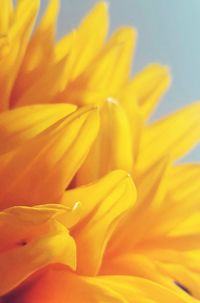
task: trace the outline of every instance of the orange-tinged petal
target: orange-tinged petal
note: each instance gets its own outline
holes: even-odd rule
[[[130,130],[127,119],[122,107],[115,100],[109,99],[100,110],[100,129],[96,140],[86,160],[83,165],[80,169],[76,177],[76,184],[85,184],[92,181],[97,179],[112,170],[117,169],[123,169],[130,173],[131,173],[132,169],[133,161],[131,141],[131,135]]]
[[[89,14],[82,22],[79,27],[77,31],[77,43],[74,48],[73,53],[74,51],[73,59],[74,57],[74,65],[71,76],[72,81],[74,79],[83,72],[85,68],[89,65],[96,56],[101,49],[104,43],[108,28],[108,23],[107,6],[106,2],[102,1],[95,6]]]
[[[31,1],[30,0],[26,1],[23,0],[18,2],[15,12],[13,16],[12,25],[8,33],[9,49],[5,54],[3,58],[1,56],[0,67],[0,79],[1,93],[1,97],[0,110],[8,109],[13,86],[15,80],[24,56],[27,46],[28,40],[30,36],[34,22],[38,9],[39,4],[39,0]]]
[[[151,114],[155,107],[170,85],[171,79],[169,71],[167,67],[157,64],[151,64],[144,69],[134,77],[132,81],[129,84],[129,91],[131,88],[133,94],[137,99],[138,104],[141,108],[144,117],[147,118]]]
[[[105,303],[130,303],[134,302],[141,303],[166,303],[170,302],[177,303],[196,302],[196,300],[186,294],[177,293],[148,280],[127,276],[111,276],[89,277],[78,276],[69,272],[68,272],[61,268],[52,267],[45,271],[36,279],[32,281],[23,288],[22,288],[4,299],[9,303],[15,301],[15,303],[32,303],[36,302],[55,303],[63,303],[67,302],[76,303],[80,302],[85,303],[91,302],[96,303],[104,302]]]
[[[64,207],[47,205],[49,206],[34,207],[30,208],[26,207],[16,207],[8,209],[3,212],[0,212],[0,239],[1,243],[0,252],[0,278],[1,282],[0,287],[0,296],[4,295],[19,285],[33,273],[46,266],[53,263],[62,263],[74,269],[76,264],[76,256],[75,243],[73,239],[69,234],[66,228],[56,220],[56,215],[57,215],[64,211]]]
[[[59,62],[48,66],[44,73],[41,74],[39,78],[38,76],[31,85],[21,94],[17,100],[17,106],[20,106],[28,104],[50,103],[54,100],[57,95],[63,91],[66,84],[68,73],[68,69],[67,62],[68,58],[66,54],[66,57],[62,58]],[[64,100],[58,97],[57,102],[61,102]]]
[[[166,155],[170,155],[171,160],[175,160],[181,157],[193,147],[200,139],[200,102],[196,102],[180,110],[175,113],[163,118],[147,127],[143,133],[141,145],[139,153],[137,166],[138,170],[145,170],[161,158]]]
[[[136,197],[136,191],[129,174],[119,171],[109,175],[99,182],[90,187],[90,191],[86,188],[79,191],[78,194],[86,192],[83,196],[73,195],[74,199],[76,197],[75,201],[80,201],[80,203],[87,201],[90,209],[92,205],[88,201],[92,202],[94,208],[82,222],[73,228],[72,232],[77,244],[77,270],[82,273],[87,274],[96,274],[100,266],[105,249],[110,238],[117,226],[119,222],[126,212],[129,209],[133,207]],[[87,254],[83,253],[87,250]],[[86,208],[87,213],[89,209]],[[88,196],[85,194],[88,192]],[[106,179],[108,180],[106,184]]]
[[[15,205],[28,205],[45,203],[58,202],[63,194],[65,189],[84,160],[98,131],[98,112],[96,108],[92,107],[86,107],[75,112],[57,122],[46,130],[26,143],[15,151],[5,154],[1,156],[0,180],[1,184],[0,195],[0,204],[1,209]]]
[[[0,147],[0,153],[3,153],[9,151],[13,148],[19,147],[20,144],[26,141],[31,139],[61,119],[65,117],[76,110],[76,106],[69,104],[59,104],[55,105],[38,105],[22,107],[17,109],[2,112],[0,115],[0,141],[4,143]]]

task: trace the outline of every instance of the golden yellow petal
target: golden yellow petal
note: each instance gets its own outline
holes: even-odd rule
[[[96,56],[103,46],[106,35],[107,34],[108,26],[107,3],[103,1],[96,4],[96,5],[81,23],[77,31],[77,44],[75,44],[74,53],[74,65],[71,77],[72,81],[74,79],[84,71]]]
[[[95,180],[104,175],[112,170],[117,169],[123,169],[130,173],[132,172],[133,158],[132,153],[131,138],[131,134],[127,119],[123,109],[118,102],[112,99],[108,99],[108,100],[100,110],[100,129],[96,140],[90,151],[90,152],[86,160],[80,169],[76,177],[76,184],[78,185],[87,183]]]
[[[150,125],[146,127],[143,134],[138,158],[137,168],[142,171],[146,169],[152,165],[161,158],[166,155],[170,156],[171,160],[175,160],[181,157],[193,147],[197,144],[200,139],[200,102],[196,102],[166,117],[161,119]]]
[[[148,117],[152,112],[160,100],[160,99],[164,94],[167,90],[171,82],[171,78],[168,67],[157,64],[151,64],[145,68],[139,73],[135,76],[128,86],[130,91],[132,89],[132,95],[136,97],[138,104],[140,107],[144,118],[148,118]]]
[[[88,218],[88,219],[75,226],[72,232],[77,244],[77,271],[86,274],[96,274],[101,264],[103,255],[108,242],[119,222],[128,209],[133,207],[136,197],[136,191],[131,179],[127,173],[119,171],[109,175],[89,188],[80,190],[73,195],[75,201],[79,201],[84,204],[88,203],[88,209],[83,213],[84,217],[88,212]],[[91,209],[92,205],[93,202],[93,210]],[[86,250],[88,254],[84,254]]]
[[[76,106],[69,104],[60,104],[54,105],[48,104],[50,105],[38,105],[22,107],[17,109],[5,111],[0,114],[0,140],[3,144],[0,145],[0,153],[7,152],[19,147],[19,145],[26,141],[31,139],[61,119],[65,117],[70,114],[76,110]]]
[[[5,53],[5,57],[1,57],[0,66],[0,85],[1,89],[0,91],[1,97],[0,110],[7,109],[9,106],[10,101],[12,92],[13,85],[15,81],[27,47],[28,42],[32,29],[37,13],[39,4],[39,0],[31,1],[32,0],[25,1],[23,0],[18,2],[13,16],[12,25],[10,29],[7,34],[8,36],[9,50]]]
[[[46,203],[54,203],[59,201],[65,189],[84,160],[96,136],[98,129],[98,110],[93,107],[86,107],[75,112],[63,118],[37,136],[27,142],[17,150],[1,156],[0,180],[1,184],[0,195],[0,209],[15,205],[28,205]]]
[[[1,35],[2,35],[8,32],[11,21],[13,10],[13,5],[12,0],[1,0],[0,18],[0,31]]]
[[[47,207],[34,207],[30,208],[26,207],[18,207],[12,208],[0,213],[0,239],[1,243],[0,254],[0,278],[1,282],[0,287],[0,296],[4,295],[18,286],[33,273],[46,266],[53,263],[62,263],[74,269],[76,265],[76,252],[75,243],[65,227],[55,220],[55,216],[64,210],[60,207],[53,206],[53,209],[50,205]]]

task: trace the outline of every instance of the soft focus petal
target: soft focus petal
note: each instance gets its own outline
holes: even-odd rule
[[[43,303],[63,303],[67,302],[76,303],[80,302],[85,303],[91,302],[96,303],[104,302],[105,303],[130,303],[134,302],[141,303],[166,303],[171,302],[176,303],[197,302],[192,298],[185,294],[181,295],[148,280],[126,276],[111,276],[89,277],[78,276],[68,272],[61,268],[56,267],[50,268],[42,273],[39,277],[4,299],[6,303],[10,303],[14,301],[16,303],[36,303],[34,302]]]
[[[157,64],[151,64],[145,68],[133,78],[133,80],[129,83],[128,88],[132,90],[132,94],[137,98],[137,101],[145,118],[148,118],[149,114],[151,114],[155,107],[158,103],[168,88],[171,81],[169,72],[168,67]]]
[[[170,155],[171,160],[175,160],[181,157],[193,147],[197,144],[200,139],[200,103],[196,102],[180,110],[175,113],[163,118],[147,127],[144,132],[139,153],[137,166],[138,170],[143,170],[149,167],[158,160],[162,157],[166,155]]]
[[[81,23],[78,29],[77,45],[76,43],[75,46],[73,57],[75,59],[74,63],[74,67],[71,76],[72,80],[82,73],[86,67],[88,67],[89,63],[94,59],[103,46],[107,33],[108,27],[108,23],[107,6],[106,2],[102,1],[97,4]]]

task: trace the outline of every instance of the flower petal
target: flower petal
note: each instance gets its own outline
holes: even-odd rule
[[[147,127],[146,128],[142,137],[142,140],[138,158],[137,169],[142,171],[146,169],[152,165],[161,158],[166,155],[170,155],[171,160],[175,160],[181,157],[193,147],[197,144],[200,139],[200,102],[196,102],[180,110],[175,113],[163,118]]]
[[[92,107],[86,107],[75,112],[59,121],[31,140],[28,141],[15,151],[5,154],[1,156],[0,180],[1,184],[0,195],[0,205],[1,209],[15,205],[29,205],[45,203],[54,203],[59,201],[65,189],[84,160],[97,133],[98,129],[98,112],[96,108]]]
[[[112,170],[117,169],[123,169],[130,173],[132,172],[133,158],[132,154],[131,137],[130,129],[128,123],[127,119],[123,110],[119,104],[114,100],[108,100],[105,104],[100,111],[100,129],[98,135],[94,144],[90,151],[88,156],[86,160],[80,169],[76,177],[76,185],[80,185],[88,183],[92,181],[96,180]]]
[[[2,112],[0,115],[0,141],[4,143],[0,147],[0,153],[3,153],[9,151],[13,148],[15,148],[26,141],[31,139],[61,119],[65,117],[77,109],[75,106],[70,104],[58,104],[56,105],[38,105],[22,107],[17,109]]]
[[[74,303],[80,302],[85,303],[91,302],[96,303],[104,302],[105,303],[130,303],[135,302],[137,297],[137,303],[159,303],[170,302],[177,303],[196,302],[195,300],[187,295],[177,293],[150,281],[144,279],[126,276],[111,276],[89,277],[78,276],[66,271],[63,268],[49,268],[49,269],[41,274],[38,278],[34,280],[6,298],[4,299],[9,303],[15,301],[15,303],[37,302],[54,303],[63,303],[67,302]]]
[[[13,5],[12,0],[2,0],[1,2],[0,19],[0,31],[1,35],[3,32],[4,34],[7,33],[11,22],[11,19],[13,11]]]
[[[77,267],[79,272],[86,274],[96,274],[100,266],[104,252],[104,251],[111,236],[119,222],[127,210],[133,206],[136,198],[136,192],[131,179],[127,173],[121,171],[117,171],[110,174],[95,184],[81,189],[75,190],[71,194],[74,201],[80,201],[80,206],[88,205],[81,215],[86,216],[87,213],[89,217],[84,219],[72,229],[72,234],[76,241],[77,245],[77,256],[78,263]],[[70,197],[70,193],[66,193],[66,197]],[[83,253],[87,250],[87,254]]]
[[[59,0],[50,0],[47,7],[46,11],[29,42],[24,58],[13,89],[12,98],[12,107],[19,103],[23,91],[30,87],[35,80],[39,78],[46,72],[46,67],[52,59],[54,51],[54,43],[56,23],[58,13],[59,5]],[[48,84],[48,88],[50,88],[52,84]]]
[[[101,49],[103,45],[107,33],[108,27],[108,23],[107,6],[106,2],[102,1],[97,4],[83,21],[78,29],[77,43],[74,49],[74,67],[71,76],[71,80],[75,79],[79,75],[80,75],[89,64],[96,56]]]
[[[74,269],[76,260],[75,257],[75,243],[65,227],[55,220],[56,215],[63,211],[65,209],[58,206],[53,206],[53,208],[49,205],[48,207],[44,206],[28,208],[29,207],[15,207],[0,213],[0,240],[1,244],[0,253],[0,278],[1,282],[0,287],[0,296],[4,295],[22,283],[30,275],[49,264],[56,263],[62,263]]]
[[[24,56],[32,29],[37,13],[39,5],[39,0],[32,1],[30,0],[27,1],[23,0],[18,2],[15,12],[13,16],[12,25],[7,34],[8,38],[8,49],[3,58],[1,55],[0,68],[0,77],[1,97],[0,110],[8,109],[13,86],[15,80]]]
[[[151,64],[144,69],[134,77],[132,81],[128,84],[129,90],[131,89],[133,94],[137,99],[138,104],[141,108],[144,117],[147,118],[152,112],[159,101],[168,88],[170,84],[171,80],[169,71],[167,67],[157,64]]]

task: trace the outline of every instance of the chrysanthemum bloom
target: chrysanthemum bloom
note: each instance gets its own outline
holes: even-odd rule
[[[147,127],[143,127],[145,119],[169,83],[169,76],[165,67],[152,65],[132,80],[128,79],[133,45],[134,32],[129,28],[120,29],[107,44],[103,45],[107,24],[106,6],[101,2],[77,30],[56,44],[53,40],[54,23],[57,1],[52,1],[44,19],[29,42],[32,23],[36,14],[38,1],[19,1],[17,9],[14,13],[9,1],[3,1],[5,14],[1,18],[1,105],[2,110],[27,104],[69,102],[79,105],[94,104],[100,107],[100,126],[97,138],[98,124],[97,109],[94,105],[77,110],[74,105],[31,106],[0,114],[1,148],[1,163],[0,176],[1,184],[0,201],[2,210],[17,205],[33,206],[38,204],[61,203],[63,207],[53,205],[30,208],[17,207],[2,211],[2,268],[1,275],[5,280],[0,293],[3,302],[90,302],[164,302],[194,302],[194,297],[199,298],[198,287],[198,225],[192,224],[198,220],[198,182],[187,187],[193,198],[193,204],[188,199],[188,191],[179,191],[186,180],[178,175],[186,171],[193,180],[198,172],[198,167],[168,168],[166,155],[173,161],[182,155],[199,140],[199,103],[195,104],[176,114]],[[138,200],[135,204],[135,190],[125,172],[113,172],[96,183],[87,187],[65,191],[75,174],[73,185],[81,184],[98,178],[114,168],[122,168],[134,175],[138,191]],[[11,264],[19,264],[14,272],[10,275]],[[27,262],[18,262],[22,255]],[[171,178],[177,178],[177,183],[172,184]],[[163,142],[163,135],[167,132],[167,137]],[[66,215],[60,216],[62,210]]]
[[[112,274],[101,275],[102,265],[111,237],[118,228],[126,213],[134,207],[136,199],[136,191],[129,175],[122,171],[114,171],[93,184],[70,190],[64,190],[71,180],[84,159],[97,131],[98,123],[97,109],[87,107],[83,109],[75,110],[74,106],[58,104],[58,105],[42,105],[25,107],[0,114],[0,139],[5,142],[0,151],[0,181],[2,185],[0,189],[0,235],[1,240],[0,259],[0,294],[1,302],[27,303],[86,302],[147,302],[163,302],[163,297],[169,302],[193,302],[193,298],[189,296],[174,284],[174,288],[170,289],[164,285],[130,274],[116,274],[115,270]],[[84,137],[84,148],[82,145]]]

